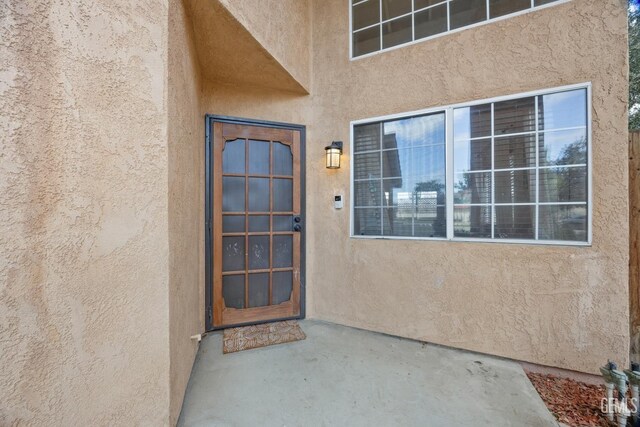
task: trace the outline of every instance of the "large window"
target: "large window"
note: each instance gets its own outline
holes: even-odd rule
[[[549,243],[589,243],[589,157],[588,86],[584,85],[485,102],[452,106],[406,117],[353,123],[352,174],[353,236],[379,236],[544,242]]]
[[[424,39],[476,24],[563,0],[351,0],[352,57],[357,57],[403,44]]]
[[[355,126],[353,151],[354,171],[353,194],[355,227],[359,235],[431,237],[446,237],[445,162],[445,113],[441,113]]]

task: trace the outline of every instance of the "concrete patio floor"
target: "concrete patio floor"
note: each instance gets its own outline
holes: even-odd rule
[[[183,426],[518,426],[558,426],[518,363],[468,352],[436,346],[313,320],[300,321],[307,338],[303,341],[222,355],[222,333],[211,333],[203,339],[191,375],[178,425]]]

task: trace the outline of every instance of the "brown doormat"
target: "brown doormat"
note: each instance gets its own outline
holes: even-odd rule
[[[223,354],[289,342],[304,340],[306,336],[299,326],[297,321],[283,321],[279,322],[225,329],[223,336]]]

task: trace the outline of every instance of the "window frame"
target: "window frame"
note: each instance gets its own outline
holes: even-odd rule
[[[517,93],[507,95],[407,112],[354,120],[350,122],[350,143],[348,148],[350,169],[349,194],[349,212],[350,216],[349,237],[357,239],[406,240],[423,240],[465,242],[540,245],[565,246],[592,246],[593,193],[592,174],[592,82],[581,83],[527,92]],[[454,109],[492,103],[569,91],[580,89],[586,90],[586,114],[587,160],[587,241],[545,240],[525,239],[454,237],[454,157],[454,132],[453,113]],[[367,235],[354,234],[355,220],[354,191],[354,126],[431,114],[445,112],[445,159],[446,211],[446,237],[379,236]],[[495,221],[495,211],[492,215],[492,221]],[[539,171],[537,166],[534,170]]]
[[[379,25],[382,32],[382,25],[387,22],[406,16],[412,16],[412,22],[411,30],[413,40],[386,48],[382,48],[378,50],[354,57],[353,52],[353,37],[354,33],[353,26],[353,7],[370,0],[358,0],[354,2],[351,0],[344,0],[348,3],[349,31],[349,57],[350,61],[360,60],[374,55],[423,42],[458,32],[522,15],[551,7],[558,6],[569,2],[573,0],[560,0],[538,6],[534,6],[534,0],[531,0],[532,7],[524,10],[515,12],[494,18],[489,18],[488,15],[486,20],[458,28],[449,30],[427,37],[415,40],[415,13],[440,5],[440,3],[416,10],[414,9],[415,0],[412,0],[412,11],[408,13],[386,20],[382,19],[382,15],[380,12],[380,19],[378,23],[359,29],[359,31]],[[451,0],[441,0],[441,3],[447,3]],[[449,26],[450,17],[447,13],[447,21]],[[382,34],[381,35],[380,34],[382,44]],[[489,0],[487,0],[487,8]]]

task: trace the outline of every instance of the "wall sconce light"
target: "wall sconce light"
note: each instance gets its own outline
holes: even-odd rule
[[[340,157],[342,153],[343,143],[342,141],[333,141],[330,145],[325,147],[326,157],[326,168],[331,169],[336,169],[340,168]]]

